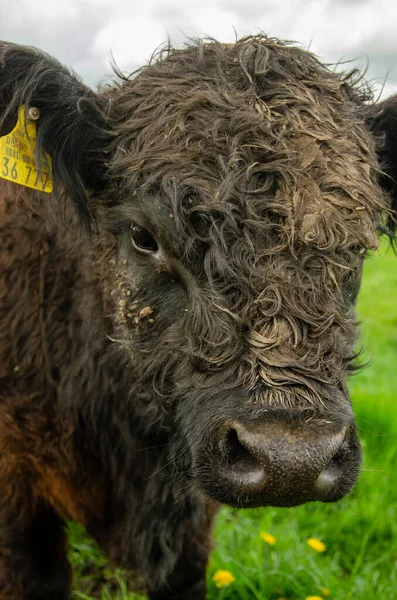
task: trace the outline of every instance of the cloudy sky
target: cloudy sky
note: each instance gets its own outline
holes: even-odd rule
[[[147,62],[153,51],[169,37],[174,45],[180,45],[188,37],[209,35],[227,43],[238,37],[263,31],[271,36],[295,41],[316,53],[325,62],[353,61],[362,69],[367,68],[367,78],[385,97],[397,91],[397,0],[33,0],[0,0],[0,38],[21,43],[36,45],[51,53],[78,72],[88,84],[94,86],[110,77],[109,63],[111,52],[120,67],[127,73]]]

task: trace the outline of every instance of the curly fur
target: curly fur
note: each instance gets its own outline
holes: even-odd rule
[[[211,527],[218,505],[207,497],[229,501],[213,473],[214,433],[231,420],[252,423],[284,419],[294,428],[304,428],[314,441],[324,432],[338,430],[352,419],[345,378],[353,365],[356,330],[354,309],[365,251],[377,247],[377,231],[388,208],[387,186],[380,175],[374,138],[381,139],[381,120],[368,118],[368,105],[353,76],[332,73],[307,51],[259,35],[227,46],[211,40],[164,51],[138,73],[94,94],[53,59],[36,50],[3,43],[0,47],[0,131],[8,132],[22,103],[39,107],[38,138],[40,148],[51,154],[62,202],[3,183],[0,188],[0,578],[0,598],[10,600],[67,599],[69,578],[62,524],[65,518],[81,522],[113,559],[139,572],[151,598],[202,599],[205,594],[205,568],[211,546]],[[150,231],[159,246],[155,256],[138,255],[131,245],[130,226],[135,221]],[[43,564],[37,564],[37,530],[51,524],[51,534],[43,545]],[[96,220],[91,236],[81,235],[79,221]],[[354,483],[354,469],[345,491]]]

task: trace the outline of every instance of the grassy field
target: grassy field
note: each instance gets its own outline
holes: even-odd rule
[[[389,249],[369,259],[366,266],[358,310],[359,318],[363,321],[361,342],[365,349],[364,358],[371,361],[368,367],[351,378],[350,388],[364,450],[364,463],[361,478],[353,493],[336,505],[311,504],[294,509],[265,509],[250,511],[222,510],[216,530],[216,547],[208,573],[208,600],[305,600],[309,598],[337,600],[397,600],[397,486],[395,481],[397,470],[397,297],[397,259]],[[71,557],[75,570],[75,598],[86,600],[93,597],[105,600],[137,600],[142,597],[128,592],[122,574],[107,572],[105,560],[78,528],[71,529]],[[235,580],[219,589],[212,577],[219,570],[229,571]],[[320,540],[327,546],[324,552],[315,551],[307,543],[308,537]],[[276,539],[273,545],[265,541],[260,533],[269,533]]]

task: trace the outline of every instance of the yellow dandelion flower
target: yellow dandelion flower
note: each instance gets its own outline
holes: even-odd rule
[[[315,551],[320,553],[325,552],[326,548],[326,545],[321,541],[315,538],[310,538],[307,540],[307,544]]]
[[[214,574],[213,579],[217,587],[221,588],[230,584],[235,581],[235,578],[231,572],[226,570],[219,570]]]
[[[321,591],[322,595],[325,597],[329,597],[330,595],[330,590],[327,588],[323,588]]]
[[[274,536],[266,532],[261,532],[260,535],[261,538],[268,544],[272,546],[274,546],[275,545],[277,540],[276,539]]]
[[[324,599],[320,596],[310,596],[306,597],[306,600],[322,600]]]

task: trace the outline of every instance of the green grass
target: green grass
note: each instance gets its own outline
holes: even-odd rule
[[[346,499],[334,505],[311,504],[294,509],[266,509],[247,511],[223,509],[218,519],[215,538],[216,546],[208,572],[208,600],[305,600],[309,595],[326,598],[321,589],[328,588],[330,600],[397,600],[397,486],[395,480],[397,469],[397,291],[397,259],[389,249],[367,260],[357,314],[363,323],[361,342],[365,347],[364,358],[370,361],[369,366],[351,378],[350,388],[364,450],[363,472],[356,488]],[[108,572],[105,560],[77,527],[71,529],[72,546],[71,556],[75,571],[75,598],[87,600],[92,597],[108,600],[136,600],[143,597],[128,592],[122,572]],[[218,590],[212,578],[217,569],[231,570],[236,581]],[[327,551],[319,554],[306,544],[308,537],[318,538],[326,544]],[[260,537],[261,530],[273,534],[278,542],[270,547]]]

